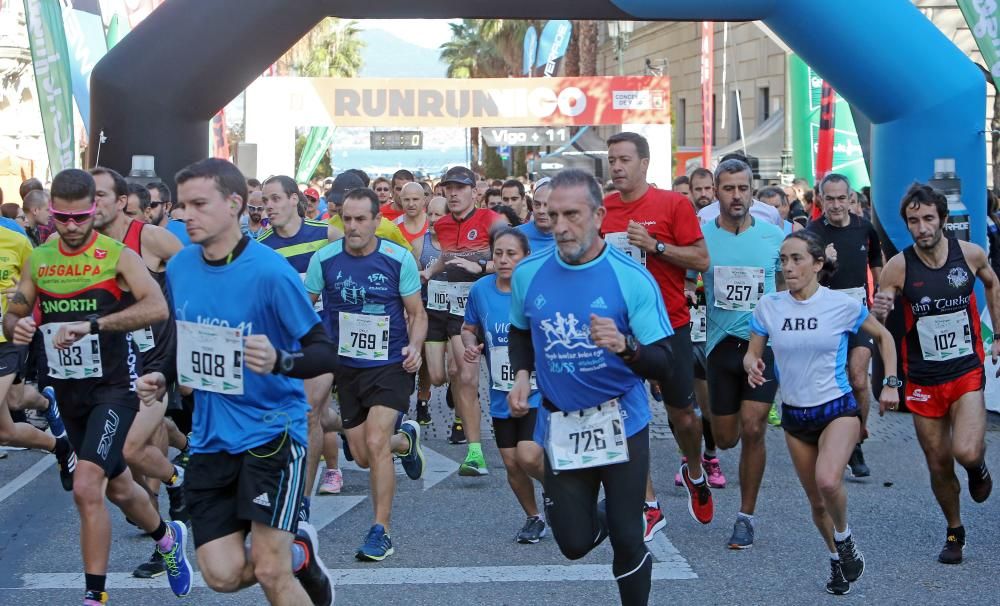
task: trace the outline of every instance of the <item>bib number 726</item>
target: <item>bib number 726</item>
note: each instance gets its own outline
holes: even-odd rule
[[[604,428],[595,428],[590,430],[585,430],[578,432],[570,432],[569,437],[574,443],[574,454],[579,454],[606,449],[606,442],[604,438]]]

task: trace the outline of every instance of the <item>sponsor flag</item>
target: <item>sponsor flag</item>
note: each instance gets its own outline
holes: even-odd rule
[[[108,50],[100,8],[96,1],[76,0],[72,7],[64,6],[62,12],[69,55],[73,94],[77,108],[82,118],[85,131],[89,128],[90,104],[90,75],[95,65]]]
[[[535,63],[536,69],[534,75],[549,77],[556,76],[569,44],[572,32],[572,23],[567,20],[549,20],[543,28],[538,46],[538,53]]]
[[[51,175],[75,165],[77,151],[74,138],[72,83],[70,72],[69,55],[63,24],[60,0],[24,0],[27,27],[36,83],[36,91],[41,113]]]
[[[713,103],[714,81],[714,23],[706,20],[702,25],[701,70],[700,79],[702,90],[701,98],[702,102],[703,126],[702,166],[711,169],[711,164],[714,121],[714,107]]]
[[[1000,89],[1000,9],[995,1],[985,2],[981,0],[957,0],[958,5],[962,12],[973,35],[985,63],[993,79],[994,85]]]
[[[229,160],[230,154],[226,129],[225,111],[222,109],[212,118],[210,135],[211,143],[211,156],[217,158]]]
[[[532,74],[538,48],[538,33],[533,24],[528,29],[525,34],[523,45],[523,57],[522,76],[531,76]]]
[[[335,128],[331,127],[311,127],[305,145],[302,150],[295,175],[296,183],[308,183],[325,155],[332,145]]]
[[[834,148],[835,120],[835,106],[836,102],[834,88],[827,82],[823,80],[822,84],[820,117],[816,151],[815,170],[815,182],[819,183],[832,169]],[[822,215],[821,204],[814,204],[812,210],[812,219],[816,220]]]

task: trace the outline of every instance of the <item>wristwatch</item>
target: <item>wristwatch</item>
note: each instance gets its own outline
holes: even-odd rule
[[[883,385],[892,388],[898,388],[903,385],[902,381],[895,375],[891,375],[886,377],[883,381]]]
[[[283,350],[278,350],[276,362],[272,370],[272,374],[278,374],[287,375],[293,369],[296,356]]]
[[[655,254],[660,255],[662,255],[665,251],[665,249],[666,245],[662,242],[657,241],[655,247]]]
[[[630,334],[625,337],[625,349],[617,354],[620,357],[627,360],[635,356],[639,348],[639,344],[635,336]]]
[[[487,273],[488,260],[484,259],[480,259],[479,258],[478,263],[481,268],[481,273],[483,274]]]
[[[90,334],[94,335],[98,335],[100,331],[99,322],[98,323],[99,317],[95,314],[93,315],[89,315],[86,319],[88,320],[90,327]]]

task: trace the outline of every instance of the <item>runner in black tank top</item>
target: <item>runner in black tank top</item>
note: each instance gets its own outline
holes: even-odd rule
[[[946,196],[926,185],[914,184],[903,197],[900,212],[915,243],[889,260],[881,274],[871,311],[884,323],[899,294],[905,321],[902,352],[903,366],[907,379],[905,397],[929,469],[932,489],[947,522],[946,542],[937,559],[942,563],[957,564],[962,561],[965,538],[959,503],[960,483],[953,470],[956,461],[967,470],[970,495],[975,502],[984,502],[992,491],[992,480],[985,462],[984,354],[974,290],[976,277],[983,283],[995,335],[1000,327],[998,279],[990,265],[985,251],[975,244],[944,237],[943,226],[949,216]],[[991,357],[995,365],[1000,357],[1000,340],[991,343]],[[884,383],[891,386],[899,379],[888,375]]]

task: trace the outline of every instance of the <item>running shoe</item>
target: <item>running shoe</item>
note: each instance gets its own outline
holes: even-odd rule
[[[48,423],[49,428],[53,436],[58,437],[66,436],[66,431],[59,409],[54,389],[52,386],[47,386],[41,392],[49,404],[48,408],[45,412],[45,417]]]
[[[870,476],[870,469],[866,464],[860,442],[854,448],[848,462],[848,466],[853,478],[862,478]]]
[[[681,466],[680,473],[689,494],[688,505],[689,512],[694,519],[703,524],[707,524],[711,522],[714,516],[714,502],[707,482],[707,478],[703,474],[703,481],[699,484],[694,484],[690,477],[688,465],[686,463]]]
[[[644,503],[644,519],[645,525],[644,538],[644,542],[648,542],[652,540],[656,533],[665,528],[666,521],[661,509],[659,506],[650,506]]]
[[[30,409],[24,411],[25,422],[42,432],[49,428],[50,425],[45,412]],[[56,435],[54,431],[52,435]]]
[[[168,514],[171,520],[187,523],[190,521],[190,515],[187,509],[183,486],[168,486],[166,490],[168,495],[169,505]]]
[[[718,457],[712,457],[710,458],[703,456],[702,461],[702,466],[708,477],[708,483],[711,488],[725,488],[727,483],[726,477],[723,475]]]
[[[428,401],[424,400],[418,400],[416,406],[416,418],[418,423],[423,426],[430,425],[432,421]]]
[[[333,579],[319,556],[318,543],[318,535],[316,530],[310,523],[299,523],[294,542],[301,546],[305,553],[305,565],[294,573],[313,604],[320,606],[330,606],[334,603],[335,593]]]
[[[844,577],[848,582],[853,583],[862,577],[865,569],[865,559],[863,553],[857,548],[852,535],[847,537],[844,541],[835,541],[835,545]]]
[[[683,480],[681,476],[680,469],[675,475],[674,480],[675,486],[683,486],[684,484]],[[681,466],[687,465],[687,457],[682,455],[681,462]]]
[[[371,528],[367,535],[364,543],[357,551],[355,555],[358,560],[365,561],[381,561],[395,552],[391,540],[384,527],[380,524],[375,524]]]
[[[167,573],[169,585],[177,597],[184,597],[190,593],[192,585],[193,570],[186,556],[187,535],[188,531],[184,523],[176,521],[171,521],[166,523],[169,531],[172,535],[174,543],[171,549],[167,553],[157,548],[163,559]]]
[[[466,444],[468,440],[465,433],[461,419],[456,417],[451,429],[451,433],[449,437],[449,443],[454,444]]]
[[[8,453],[4,450],[0,450],[0,459],[4,459],[8,457]]]
[[[730,549],[747,549],[752,547],[754,539],[754,529],[750,520],[742,516],[738,516],[734,525],[733,532],[727,544]]]
[[[981,503],[986,501],[990,496],[992,489],[992,479],[989,471],[984,461],[978,469],[972,471],[968,471],[968,486],[970,495],[976,503]]]
[[[186,470],[190,460],[190,436],[189,438],[189,447],[184,450],[180,451],[172,460],[172,464],[176,466]]]
[[[772,406],[769,412],[767,421],[771,426],[780,427],[781,425],[781,416],[779,408],[775,402]]]
[[[73,478],[77,461],[77,457],[67,437],[56,437],[57,445],[54,452],[58,463],[60,479],[63,489],[68,492],[73,491]]]
[[[489,475],[489,471],[485,460],[482,456],[476,457],[470,454],[461,465],[458,472],[460,476],[473,477]]]
[[[405,472],[410,479],[417,480],[421,478],[425,467],[425,461],[420,442],[420,426],[416,421],[408,420],[403,423],[399,432],[407,436],[409,441],[410,447],[407,453],[399,457]]]
[[[524,525],[518,533],[516,537],[516,542],[522,544],[536,544],[546,533],[546,523],[538,516],[528,516]]]
[[[83,606],[102,606],[108,603],[108,592],[100,592],[89,590],[85,592],[83,603]]]
[[[663,402],[663,397],[661,388],[658,381],[650,381],[650,393],[652,398],[657,402]]]
[[[300,501],[300,506],[298,512],[298,517],[300,522],[308,522],[310,518],[311,514],[311,501],[309,496],[303,496]]]
[[[158,577],[166,573],[166,567],[164,563],[163,557],[155,547],[154,550],[148,561],[138,566],[132,573],[135,578],[149,579]]]
[[[964,536],[960,536],[955,533],[948,533],[945,545],[937,558],[939,562],[945,564],[958,564],[962,562],[963,556],[963,552],[966,541]]]
[[[349,447],[349,441],[344,433],[340,433],[340,437],[345,460],[350,461],[355,461]]]
[[[324,472],[321,483],[318,490],[318,494],[322,495],[339,494],[343,486],[343,475],[340,469],[331,469],[327,468]]]
[[[830,578],[826,585],[826,591],[831,594],[838,595],[847,595],[850,591],[850,584],[846,579],[843,572],[840,561],[830,559],[831,569]]]

